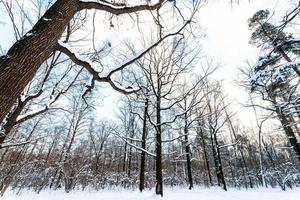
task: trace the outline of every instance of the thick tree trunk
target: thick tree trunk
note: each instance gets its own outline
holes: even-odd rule
[[[0,57],[0,121],[3,121],[5,117],[9,112],[16,101],[26,86],[33,77],[40,66],[50,55],[55,49],[57,43],[67,26],[69,22],[78,10],[78,4],[76,0],[57,0],[46,12],[44,15],[29,32],[12,46],[8,51],[7,55]]]
[[[215,170],[217,178],[217,183],[219,187],[221,184],[218,171],[218,161],[217,157],[216,153],[217,155],[216,151],[213,137],[213,133],[211,131],[210,135],[211,145],[213,158]]]

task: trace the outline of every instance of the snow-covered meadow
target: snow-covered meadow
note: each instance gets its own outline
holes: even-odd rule
[[[9,190],[0,200],[154,200],[158,199],[169,200],[295,200],[299,199],[300,195],[300,188],[291,190],[283,191],[278,188],[265,188],[245,190],[230,189],[226,192],[220,189],[214,188],[215,189],[196,188],[191,191],[187,189],[177,188],[166,188],[164,192],[164,196],[165,197],[161,198],[155,195],[153,190],[148,190],[142,193],[136,190],[132,190],[116,189],[112,190],[90,191],[81,191],[79,190],[68,193],[66,193],[63,191],[43,191],[39,194],[32,192],[28,191],[24,191],[18,195]]]

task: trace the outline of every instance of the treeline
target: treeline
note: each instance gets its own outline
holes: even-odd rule
[[[45,134],[49,136],[36,139],[32,143],[4,149],[1,153],[1,189],[2,195],[9,186],[16,191],[20,191],[24,189],[30,189],[38,192],[48,188],[55,189],[62,188],[68,192],[74,189],[99,189],[115,187],[137,188],[141,182],[141,174],[144,173],[143,188],[153,188],[155,184],[155,157],[147,153],[144,160],[141,159],[141,150],[135,147],[141,145],[141,121],[135,117],[134,122],[130,122],[135,115],[130,114],[128,121],[123,117],[121,122],[127,122],[128,126],[105,121],[97,122],[88,117],[80,120],[66,123],[62,126],[51,129],[42,130],[26,137],[29,142],[34,135]],[[224,125],[227,130],[231,129],[228,137],[222,130],[217,132],[218,136],[214,137],[214,133],[198,126],[189,129],[191,138],[188,145],[191,149],[190,158],[193,184],[208,187],[219,185],[223,187],[225,183],[227,187],[246,188],[254,188],[262,186],[262,176],[264,176],[266,187],[275,187],[279,186],[283,189],[299,186],[299,164],[292,149],[288,148],[288,144],[281,143],[287,139],[274,135],[265,135],[263,140],[262,149],[263,175],[259,161],[260,150],[257,140],[252,138],[253,130],[245,129],[241,127],[230,118]],[[189,187],[186,151],[186,144],[183,137],[173,142],[169,140],[163,143],[162,164],[163,184],[171,186],[178,186]],[[153,129],[149,131],[147,143],[147,151],[154,152]],[[174,135],[175,130],[168,129],[164,133],[166,139]],[[28,126],[29,132],[36,127],[36,122]],[[71,127],[73,123],[79,123],[81,127]],[[143,172],[141,172],[141,161],[145,166]],[[197,124],[209,123],[204,121],[197,121]],[[124,129],[136,131],[133,133],[124,131]],[[217,176],[222,169],[222,176]]]

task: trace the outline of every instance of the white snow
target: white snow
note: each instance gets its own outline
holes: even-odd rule
[[[46,107],[44,106],[39,108],[38,108],[31,111],[29,111],[24,114],[20,115],[17,117],[17,121],[21,120],[29,116],[42,111],[46,109]]]
[[[50,21],[53,20],[45,17],[44,17],[43,16],[43,20],[46,21]]]
[[[149,151],[147,151],[147,150],[140,147],[134,144],[129,142],[129,141],[125,138],[120,135],[116,134],[114,134],[120,138],[129,145],[133,147],[138,150],[142,151],[151,156],[156,157],[156,154],[152,153]]]
[[[26,33],[24,37],[30,37],[30,36],[34,35],[31,31],[27,33]]]
[[[124,86],[117,82],[113,80],[111,80],[112,82],[115,86],[116,87],[121,90],[126,91],[124,92],[130,93],[134,91],[138,91],[138,88],[134,88],[130,86]]]
[[[130,190],[118,189],[111,190],[91,191],[81,191],[79,190],[68,193],[66,193],[62,190],[58,191],[42,191],[39,195],[33,192],[27,191],[22,192],[20,195],[16,195],[11,191],[7,191],[1,199],[2,200],[63,200],[84,200],[82,199],[91,200],[156,200],[160,199],[165,200],[259,200],[294,200],[299,199],[300,193],[300,188],[291,190],[283,191],[278,188],[275,189],[269,188],[252,189],[246,190],[229,189],[227,192],[217,188],[207,189],[198,187],[190,191],[189,189],[173,188],[165,188],[164,195],[163,199],[155,195],[154,194],[154,190],[148,190],[142,193],[136,190],[134,191]]]
[[[127,7],[132,7],[142,5],[154,5],[158,3],[159,2],[158,0],[154,1],[148,0],[147,1],[143,0],[131,0],[130,3],[128,3],[125,0],[124,5],[119,5],[119,6],[111,4],[111,3],[108,2],[110,1],[104,2],[106,1],[100,1],[100,2],[98,1],[97,3],[107,6],[111,7],[115,9],[121,9]],[[81,0],[81,2],[91,2],[91,0]]]
[[[127,7],[124,5],[120,6],[116,6],[109,3],[110,2],[100,1],[101,2],[96,2],[105,6],[106,6],[116,9],[121,9]],[[94,1],[88,0],[81,0],[81,2],[92,2]]]
[[[97,72],[99,71],[92,61],[86,56],[80,54],[80,50],[77,48],[68,44],[69,43],[66,43],[60,40],[58,40],[59,45],[60,45],[66,48],[75,55],[75,57],[81,61],[88,63],[93,70]]]

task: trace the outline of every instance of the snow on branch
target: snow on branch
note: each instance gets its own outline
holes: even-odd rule
[[[30,143],[30,141],[27,141],[23,142],[11,144],[8,144],[0,145],[0,149],[13,147],[25,145]]]
[[[235,143],[230,143],[232,144],[228,144],[220,145],[219,148],[224,148],[234,146],[237,144]]]
[[[74,63],[83,67],[91,74],[93,78],[92,79],[91,85],[87,86],[87,91],[83,93],[85,94],[93,89],[95,85],[94,83],[95,81],[102,82],[106,82],[110,84],[112,88],[124,94],[130,94],[135,92],[138,90],[131,88],[125,88],[123,87],[119,84],[114,81],[109,77],[100,77],[99,73],[93,68],[92,63],[90,60],[82,58],[71,50],[66,44],[60,41],[58,41],[56,49],[61,52],[68,56]]]
[[[113,14],[118,15],[136,12],[140,11],[144,11],[149,10],[149,11],[157,9],[161,7],[165,1],[166,0],[160,0],[156,3],[152,5],[148,4],[139,5],[133,6],[129,6],[125,4],[113,3],[103,0],[101,0],[97,2],[89,1],[79,1],[79,10],[90,9],[102,10]]]
[[[67,92],[75,82],[82,71],[82,69],[81,69],[70,83],[68,86],[62,89],[55,95],[54,94],[55,88],[53,88],[51,96],[49,102],[43,106],[39,108],[26,113],[22,115],[18,115],[16,119],[15,124],[19,124],[24,122],[28,120],[33,118],[33,117],[37,116],[46,112],[50,109],[57,109],[53,107],[51,107],[60,97],[61,96]],[[29,100],[31,100],[33,96],[29,96],[22,102],[19,103],[23,104],[27,104]],[[64,76],[60,79],[62,80],[64,77]],[[38,94],[40,95],[39,92]],[[44,82],[43,83],[44,85]],[[41,91],[42,93],[42,90]]]
[[[91,85],[87,86],[87,90],[89,90],[84,93],[85,94],[93,89],[95,84],[93,83],[96,81],[101,82],[105,82],[110,84],[112,88],[121,93],[125,94],[129,94],[134,93],[140,90],[140,88],[125,87],[115,81],[111,78],[114,74],[122,70],[128,66],[132,64],[141,58],[149,52],[149,51],[157,46],[166,39],[173,36],[178,35],[184,30],[187,25],[191,23],[191,20],[187,20],[181,28],[176,31],[177,32],[170,33],[161,38],[157,41],[144,50],[136,56],[123,64],[113,69],[105,76],[104,76],[100,73],[93,67],[93,63],[89,59],[83,58],[79,55],[72,51],[70,47],[65,43],[61,41],[58,41],[56,45],[56,50],[57,50],[63,53],[69,57],[74,63],[83,67],[91,74],[93,78],[92,79]]]
[[[28,144],[31,144],[36,142],[45,137],[40,137],[30,140],[28,140],[20,142],[12,143],[11,142],[3,144],[4,145],[0,145],[0,149],[8,148],[13,147],[20,146]]]
[[[43,106],[45,107],[42,107],[38,109],[28,112],[24,113],[26,114],[20,115],[18,116],[16,120],[16,124],[23,123],[21,122],[27,121],[27,120],[39,115],[46,112],[49,108],[47,106]]]
[[[164,143],[172,142],[188,135],[184,134],[184,135],[180,135],[177,137],[166,140],[161,141]]]
[[[115,135],[121,139],[127,144],[132,147],[138,150],[146,153],[147,154],[151,156],[156,157],[156,154],[150,152],[145,149],[142,148],[128,141],[126,138],[115,132],[114,135]]]

